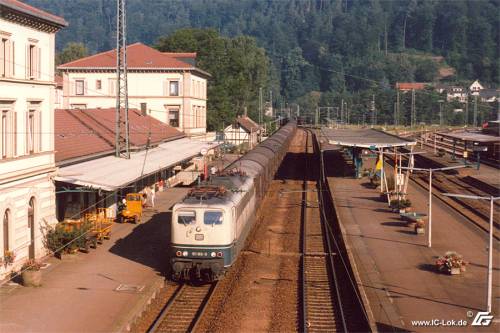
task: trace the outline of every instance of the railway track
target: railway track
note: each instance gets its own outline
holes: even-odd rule
[[[177,288],[156,319],[148,330],[149,333],[162,332],[190,332],[194,331],[199,320],[203,314],[207,303],[216,288],[217,284],[215,281],[214,283],[197,286],[186,284],[180,284]]]
[[[306,170],[303,189],[301,213],[302,227],[302,250],[301,271],[302,287],[301,291],[302,305],[301,332],[338,332],[347,331],[342,305],[341,297],[338,289],[339,285],[334,268],[330,237],[321,219],[319,193],[313,190],[317,182],[308,180],[317,177],[313,172],[316,168],[311,165],[316,161],[311,161],[310,156],[314,153],[312,133],[307,132],[306,145]]]

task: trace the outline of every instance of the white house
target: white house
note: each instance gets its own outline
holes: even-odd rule
[[[0,257],[3,263],[0,267],[0,278],[11,270],[20,266],[27,258],[36,258],[45,254],[41,229],[45,222],[55,223],[55,191],[52,177],[56,170],[54,159],[54,69],[55,35],[58,30],[67,25],[66,20],[16,0],[0,0],[0,207],[2,250]],[[6,264],[14,257],[13,263]]]
[[[476,80],[470,85],[469,90],[471,93],[471,95],[475,96],[479,95],[479,93],[484,87],[480,84],[478,80]]]
[[[250,150],[258,144],[259,137],[261,133],[262,127],[248,117],[244,115],[245,116],[239,116],[235,119],[234,123],[224,129],[224,141],[235,145],[248,144]]]
[[[140,43],[127,46],[128,95],[130,108],[136,108],[148,113],[153,117],[182,131],[191,136],[204,134],[206,130],[206,119],[207,81],[209,74],[197,68],[194,64],[196,53],[164,53]],[[112,50],[77,60],[58,66],[63,76],[63,108],[108,108],[116,106],[116,51]]]

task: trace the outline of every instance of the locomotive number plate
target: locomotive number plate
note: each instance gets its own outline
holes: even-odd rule
[[[195,234],[195,240],[200,241],[204,240],[204,234]]]

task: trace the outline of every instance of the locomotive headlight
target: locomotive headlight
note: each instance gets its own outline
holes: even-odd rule
[[[188,256],[188,252],[187,251],[183,251],[182,255],[186,257]]]
[[[222,257],[223,255],[223,253],[222,252],[218,252],[217,255],[217,257]]]
[[[211,252],[210,256],[211,254],[211,257],[216,257],[216,253],[215,252]]]
[[[177,251],[176,254],[176,256],[180,257],[181,255],[182,257],[182,252],[181,251]]]

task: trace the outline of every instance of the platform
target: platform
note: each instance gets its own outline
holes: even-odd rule
[[[403,331],[450,332],[493,332],[499,328],[498,321],[488,328],[470,326],[471,318],[466,315],[469,310],[474,314],[486,308],[487,234],[447,206],[435,199],[433,206],[433,248],[426,247],[427,235],[416,235],[399,216],[388,209],[387,203],[380,201],[379,192],[369,186],[368,179],[341,178],[340,153],[328,152],[325,156],[325,164],[328,168],[327,175],[337,212],[344,230],[344,235],[360,276],[362,286],[367,296],[379,330],[383,332]],[[467,271],[457,277],[435,272],[434,266],[437,257],[452,249],[463,255],[468,262]],[[427,192],[410,183],[408,192],[415,211],[427,211]],[[412,321],[433,319],[456,320],[467,320],[470,324],[465,327],[430,327],[417,326]],[[493,289],[493,306],[495,318],[498,320],[500,288],[500,267],[495,259]],[[496,243],[494,258],[498,258],[499,251]]]
[[[138,225],[130,224],[114,224],[112,238],[87,254],[79,253],[62,260],[51,258],[47,261],[51,265],[42,272],[42,287],[30,288],[13,285],[0,287],[0,332],[123,332],[130,322],[143,311],[149,300],[164,283],[164,275],[168,267],[168,247],[170,228],[170,214],[167,210],[185,195],[187,188],[170,188],[165,192],[157,192],[155,209],[146,209],[144,223]],[[121,285],[126,288],[121,291],[116,289]]]

